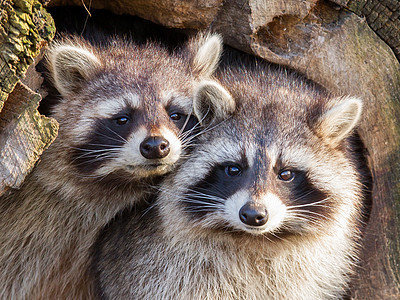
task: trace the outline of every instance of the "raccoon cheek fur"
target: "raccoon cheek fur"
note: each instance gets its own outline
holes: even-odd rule
[[[363,201],[367,201],[370,196],[371,178],[362,143],[355,130],[362,113],[362,101],[353,97],[333,97],[322,89],[291,73],[271,68],[260,62],[238,67],[227,67],[219,71],[215,82],[204,81],[195,89],[194,110],[206,130],[200,135],[189,158],[163,182],[156,204],[139,211],[129,211],[115,220],[105,229],[95,245],[93,265],[99,295],[111,299],[248,299],[252,300],[275,299],[342,299],[348,287],[348,283],[357,262]]]
[[[92,278],[89,267],[90,251],[100,230],[117,214],[125,209],[144,202],[155,191],[154,186],[160,183],[160,176],[172,170],[193,142],[194,134],[199,125],[195,117],[191,116],[193,87],[200,79],[211,75],[220,55],[220,38],[215,35],[202,36],[194,38],[186,46],[172,54],[159,45],[150,43],[140,46],[126,41],[112,40],[98,47],[76,37],[66,37],[52,45],[47,56],[47,78],[56,92],[52,97],[51,115],[60,123],[59,135],[56,140],[43,154],[40,161],[20,188],[0,198],[0,224],[2,228],[0,235],[0,299],[94,299]]]
[[[124,172],[137,179],[162,175],[172,170],[182,153],[186,151],[194,138],[193,134],[199,127],[194,116],[189,116],[192,110],[191,95],[186,95],[188,87],[193,85],[201,79],[208,78],[214,72],[222,50],[220,36],[215,34],[201,34],[190,40],[178,58],[189,57],[190,65],[185,68],[177,64],[177,69],[165,68],[162,72],[158,66],[154,66],[155,70],[150,81],[142,83],[140,65],[133,72],[132,77],[140,78],[131,85],[142,85],[147,94],[141,90],[137,92],[131,87],[121,86],[122,94],[115,97],[115,90],[111,91],[110,99],[100,93],[99,98],[106,98],[95,106],[96,115],[83,114],[80,123],[74,129],[80,138],[71,154],[73,161],[82,172],[92,176],[105,177],[110,174]],[[87,49],[76,47],[61,45],[55,47],[49,56],[50,66],[54,73],[53,82],[64,98],[69,99],[77,96],[76,92],[88,88],[81,82],[98,76],[96,84],[88,85],[94,89],[89,92],[88,99],[91,94],[96,94],[99,87],[104,91],[104,86],[110,85],[108,81],[108,74],[97,74],[105,73],[102,63],[94,54],[96,49]],[[124,119],[124,124],[111,127],[110,121],[112,117],[117,123]],[[157,63],[155,56],[149,63]],[[176,81],[164,79],[172,76]],[[76,56],[67,62],[69,56]],[[62,68],[63,64],[71,68]],[[104,65],[111,64],[108,60]],[[153,90],[157,87],[158,91]]]

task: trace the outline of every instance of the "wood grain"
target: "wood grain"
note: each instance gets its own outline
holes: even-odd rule
[[[52,18],[44,9],[39,1],[20,1],[0,0],[0,7],[0,196],[9,188],[17,188],[32,168],[42,152],[54,139],[57,133],[57,126],[56,121],[40,116],[37,110],[41,97],[19,82],[25,75],[30,66],[31,71],[26,81],[33,89],[39,89],[40,81],[34,81],[34,60],[38,55],[41,49],[54,36],[55,30]]]

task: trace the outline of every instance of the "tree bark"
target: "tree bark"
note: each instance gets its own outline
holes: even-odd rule
[[[57,125],[55,121],[39,115],[36,109],[41,98],[21,82],[28,69],[34,62],[34,58],[40,53],[40,49],[54,36],[55,29],[52,18],[43,8],[39,1],[22,1],[1,0],[0,11],[0,146],[0,196],[10,187],[17,188],[33,167],[42,152],[55,138],[57,131]],[[34,68],[31,67],[31,74],[26,82],[31,85],[31,88],[38,89],[41,81],[34,80]]]
[[[362,17],[365,17],[368,24],[378,35],[383,40],[391,47],[398,59],[400,59],[400,1],[394,0],[351,0],[349,1],[345,1],[344,5],[347,6],[349,10]]]

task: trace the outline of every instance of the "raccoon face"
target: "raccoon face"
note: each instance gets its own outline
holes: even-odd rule
[[[285,149],[285,153],[281,153],[277,148],[283,145],[270,145],[260,151],[258,142],[247,137],[243,137],[244,142],[238,140],[233,143],[222,141],[214,143],[213,149],[219,149],[219,153],[212,162],[208,162],[208,168],[204,170],[201,180],[189,186],[182,199],[181,204],[182,209],[192,217],[200,227],[221,228],[235,231],[239,230],[253,234],[267,234],[301,233],[310,228],[309,223],[318,223],[330,218],[334,194],[326,188],[325,178],[319,182],[320,176],[314,160],[318,158],[318,153],[311,152],[306,149],[297,150]],[[335,164],[326,161],[320,168],[332,168]],[[210,149],[203,149],[209,155]],[[351,169],[346,171],[353,175]],[[299,160],[297,154],[303,156]]]
[[[300,104],[277,103],[268,99],[268,95],[246,99],[247,89],[243,89],[235,98],[237,103],[234,114],[222,113],[224,120],[212,130],[202,135],[199,145],[170,181],[164,185],[168,188],[160,198],[161,211],[168,224],[174,216],[183,226],[174,225],[180,228],[193,228],[205,232],[235,233],[240,232],[252,235],[258,235],[272,239],[288,235],[316,234],[330,229],[329,224],[344,222],[358,209],[360,193],[360,182],[352,161],[346,150],[346,140],[360,117],[362,102],[355,98],[340,98],[321,100],[316,97],[313,104],[307,103],[306,110],[302,110]],[[233,101],[228,92],[216,83],[209,87],[206,83],[196,94],[194,105],[208,100],[213,115],[223,107],[214,103],[228,103]],[[174,191],[174,197],[170,197],[168,190]]]
[[[171,55],[159,46],[151,45],[140,47],[123,43],[115,44],[101,51],[81,41],[57,45],[52,48],[49,55],[49,67],[55,86],[64,99],[55,107],[53,116],[60,122],[60,139],[70,154],[70,162],[81,173],[97,177],[103,177],[113,173],[138,178],[161,175],[171,170],[189,146],[197,121],[192,114],[192,87],[197,78],[210,75],[214,70],[221,51],[221,42],[219,36],[200,37],[202,42],[189,60],[183,55]],[[191,68],[200,68],[199,73],[192,72]]]
[[[99,113],[95,119],[85,115],[85,122],[90,121],[90,129],[82,138],[82,142],[74,146],[72,158],[76,166],[85,173],[108,174],[121,170],[134,176],[143,177],[163,174],[169,171],[178,160],[187,145],[191,131],[197,122],[194,117],[190,115],[190,107],[191,99],[182,97],[166,99],[155,99],[149,103],[140,98],[139,94],[130,94],[117,99],[113,99],[100,103],[98,109]],[[181,106],[181,102],[187,102],[186,107]],[[120,102],[120,106],[115,104]],[[78,136],[80,132],[76,132]]]

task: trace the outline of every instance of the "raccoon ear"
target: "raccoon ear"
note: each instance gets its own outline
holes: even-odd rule
[[[223,44],[221,35],[217,34],[205,34],[201,33],[196,36],[190,43],[189,47],[193,49],[193,56],[191,64],[192,71],[195,76],[201,78],[206,78],[211,76],[214,72],[218,65],[221,54],[223,48]]]
[[[214,121],[221,121],[225,119],[235,111],[236,104],[233,98],[227,90],[218,83],[213,81],[202,81],[196,88],[194,93],[193,108],[195,116],[199,119],[200,124],[204,125],[208,125]]]
[[[90,80],[99,69],[101,67],[101,63],[97,57],[88,50],[81,47],[70,45],[60,44],[62,45],[57,45],[50,49],[48,56],[49,71],[50,71],[54,82],[55,88],[59,91],[62,96],[71,96],[78,92],[82,84],[82,82]]]
[[[357,124],[360,118],[362,110],[362,100],[352,97],[347,97],[345,98],[340,98],[336,99],[339,103],[330,109],[320,117],[317,123],[317,132],[320,136],[331,144],[336,145],[340,143],[344,138],[348,136]]]

